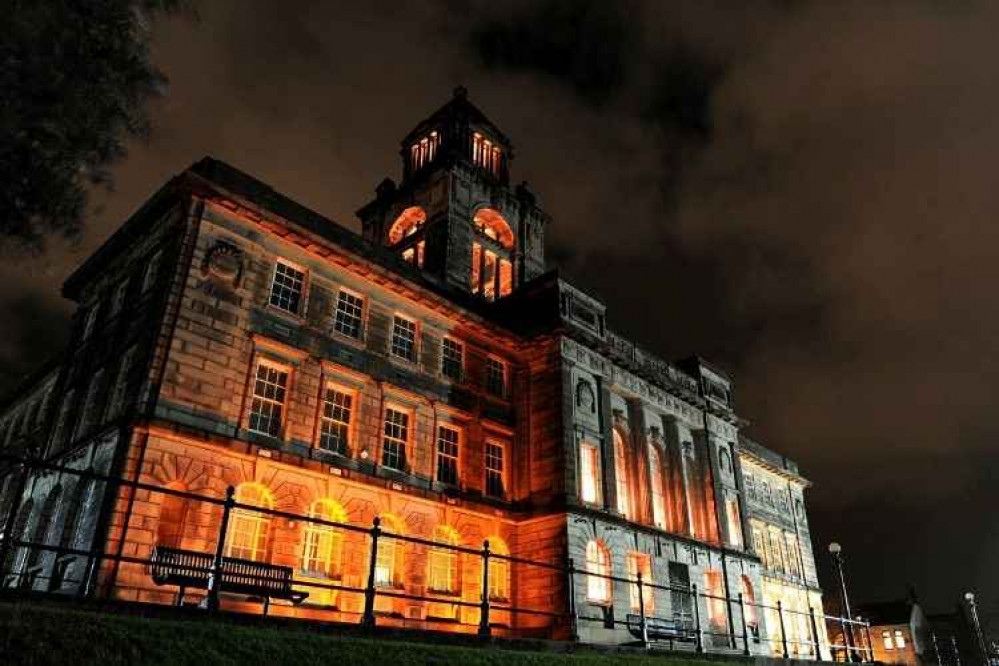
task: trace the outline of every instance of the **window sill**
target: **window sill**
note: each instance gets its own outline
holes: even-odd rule
[[[359,350],[364,350],[365,346],[365,337],[362,329],[360,337],[356,338],[336,330],[337,329],[331,327],[328,332],[330,337],[335,340],[346,344]]]
[[[306,322],[306,318],[305,314],[293,313],[276,306],[268,302],[264,309],[267,313],[278,317],[290,323],[301,325]]]

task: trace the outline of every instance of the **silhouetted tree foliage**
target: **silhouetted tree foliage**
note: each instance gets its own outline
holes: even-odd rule
[[[158,15],[190,9],[190,0],[16,0],[4,11],[0,29],[0,245],[19,245],[36,252],[44,251],[46,237],[55,234],[76,239],[83,228],[88,184],[111,186],[109,167],[125,154],[125,142],[132,137],[146,137],[151,129],[146,103],[165,89],[166,77],[149,61],[150,21]]]

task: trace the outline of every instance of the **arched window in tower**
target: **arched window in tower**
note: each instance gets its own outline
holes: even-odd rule
[[[423,267],[425,251],[424,227],[426,220],[426,212],[420,206],[413,206],[406,209],[398,216],[389,229],[387,241],[390,247],[398,246],[401,250],[401,255],[404,260],[419,267]]]
[[[512,291],[513,280],[511,254],[514,247],[514,235],[508,223],[495,209],[483,208],[477,211],[473,219],[473,227],[476,233],[473,239],[471,263],[471,290],[473,294],[480,294],[489,301],[506,296]]]
[[[472,152],[473,162],[475,165],[485,169],[496,176],[500,175],[502,156],[502,152],[499,147],[480,133],[475,131],[472,138]]]
[[[248,508],[236,507],[231,512],[226,548],[226,555],[230,557],[262,561],[267,557],[271,516]],[[246,482],[237,487],[234,500],[239,504],[264,508],[269,510],[274,508],[274,500],[269,490],[261,484],[253,482]]]
[[[623,437],[618,429],[613,429],[615,467],[617,506],[617,511],[626,517],[629,515],[630,501],[630,485],[628,475],[628,465],[627,454]]]
[[[413,143],[410,148],[411,167],[412,171],[416,171],[430,163],[434,160],[439,150],[440,144],[440,133],[435,130]]]

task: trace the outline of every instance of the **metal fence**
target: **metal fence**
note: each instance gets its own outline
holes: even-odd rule
[[[68,590],[81,597],[114,595],[122,565],[137,565],[154,584],[140,589],[176,588],[176,604],[182,604],[188,589],[199,590],[199,606],[209,612],[219,609],[227,593],[262,599],[265,615],[271,599],[283,599],[297,606],[307,594],[325,592],[351,596],[359,601],[356,623],[373,628],[386,616],[379,612],[379,601],[401,599],[446,607],[451,617],[425,617],[427,623],[441,622],[487,638],[498,625],[510,629],[514,616],[526,616],[549,622],[548,627],[564,627],[572,640],[579,640],[581,628],[592,622],[607,629],[624,628],[634,639],[630,645],[749,655],[761,653],[818,660],[871,661],[872,652],[867,622],[786,608],[779,600],[774,607],[745,598],[720,596],[699,590],[697,585],[660,584],[645,580],[640,572],[633,579],[575,567],[572,557],[558,563],[533,560],[493,551],[488,540],[477,548],[385,530],[378,517],[370,527],[237,502],[233,486],[220,498],[72,468],[39,460],[0,455],[0,530],[0,587],[65,594]],[[337,576],[313,577],[298,568],[245,559],[226,552],[235,511],[302,523],[340,535],[352,535],[363,544],[366,575],[363,585],[349,585]],[[110,501],[124,501],[128,507],[117,535],[94,533],[84,546],[64,538],[53,544],[50,516],[24,493],[31,475],[77,476],[78,482],[99,488]],[[211,549],[200,552],[157,546],[146,556],[127,552],[131,503],[139,492],[214,507],[220,514]],[[378,574],[379,553],[400,543],[458,561],[456,584],[416,594]],[[516,605],[496,588],[512,588],[494,583],[490,572],[499,569],[509,582],[515,572],[536,569],[561,578],[566,596],[544,608]],[[613,607],[589,602],[580,610],[576,590],[596,578],[627,586],[634,610],[621,619],[614,616]],[[656,590],[669,595],[671,611],[666,618],[652,606]],[[701,599],[705,608],[724,606],[724,617],[702,617]],[[842,629],[842,643],[830,643],[827,638],[830,624]],[[762,620],[768,611],[776,620],[776,631],[764,632]],[[67,562],[86,562],[78,577],[69,574]],[[806,635],[786,629],[789,621],[807,626]],[[477,577],[474,591],[464,584],[470,571]],[[79,507],[66,506],[68,516],[79,520]]]

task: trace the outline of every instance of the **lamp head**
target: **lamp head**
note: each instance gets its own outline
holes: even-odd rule
[[[837,542],[831,542],[828,547],[829,552],[834,555],[839,555],[842,549],[841,545]]]
[[[964,598],[967,602],[971,603],[975,601],[975,596],[973,592],[968,591],[964,594]]]

